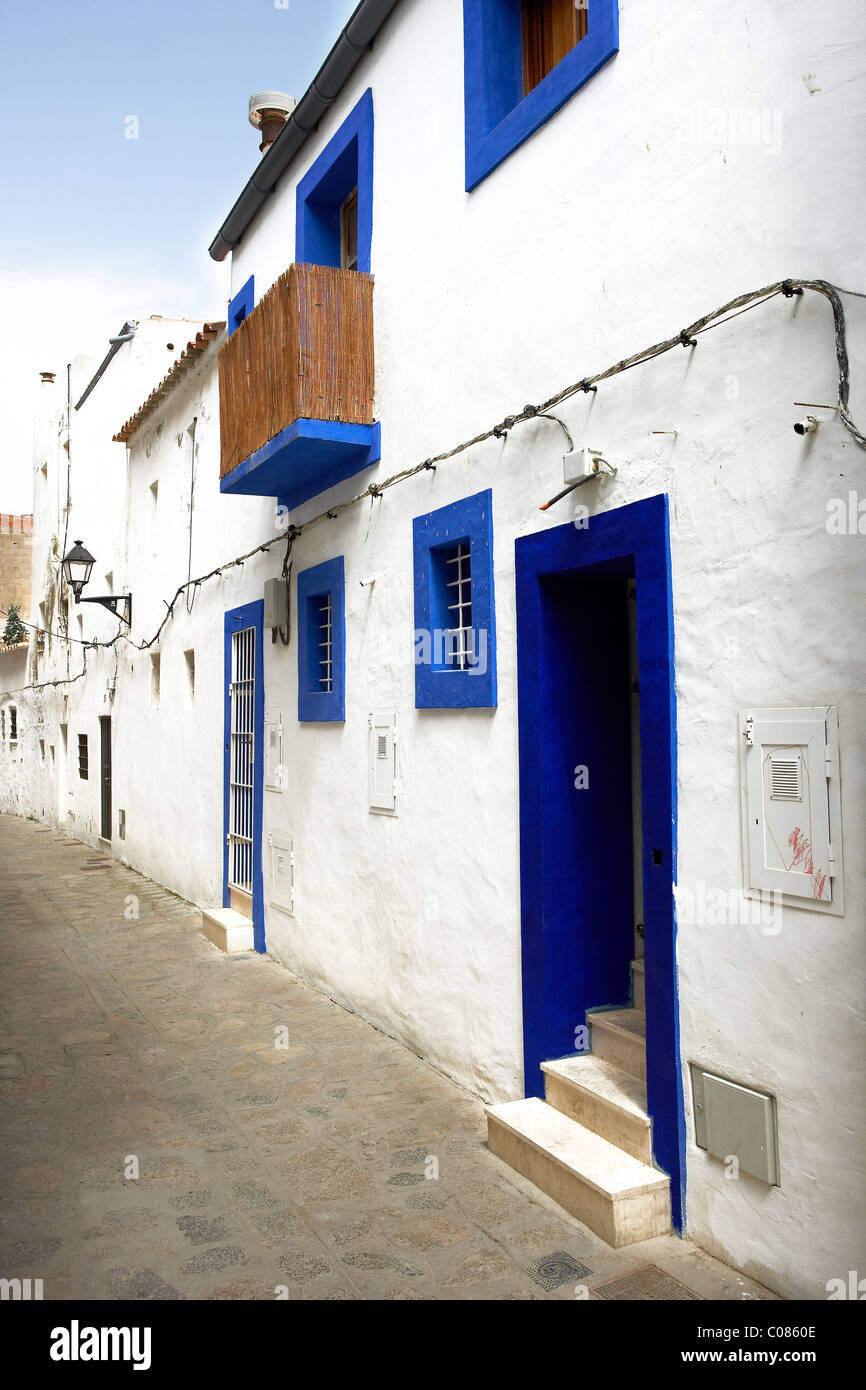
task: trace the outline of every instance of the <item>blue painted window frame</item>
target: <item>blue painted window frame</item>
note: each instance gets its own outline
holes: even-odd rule
[[[464,54],[466,191],[470,191],[559,110],[618,50],[618,0],[589,0],[588,33],[535,88],[523,97],[521,18],[521,0],[464,0]]]
[[[345,579],[344,556],[338,556],[299,572],[297,581],[298,645],[298,718],[300,722],[343,722],[345,718]],[[318,638],[311,622],[311,604],[327,595],[331,597],[332,645],[332,691],[324,692],[318,689],[318,671],[313,660],[312,645]]]
[[[494,708],[497,704],[496,649],[493,552],[492,491],[488,489],[413,519],[414,602],[415,620],[415,707],[421,709],[462,708]],[[441,612],[441,603],[437,601],[436,550],[443,547],[453,547],[461,540],[469,542],[471,562],[472,623],[476,634],[486,633],[486,662],[483,669],[460,669],[455,666],[445,667],[435,662],[437,618]],[[480,653],[482,648],[479,640],[475,649]]]
[[[254,949],[263,954],[266,950],[265,938],[262,857],[264,710],[263,635],[264,601],[259,600],[226,611],[224,617],[224,758],[223,815],[223,906],[230,907],[228,843],[231,765],[231,703],[230,686],[232,667],[232,633],[250,627],[255,629],[255,689],[253,719],[253,860],[252,901]]]
[[[374,130],[372,90],[368,88],[339,129],[298,184],[296,195],[296,262],[340,267],[340,208],[356,185],[358,192],[357,214],[358,224],[357,271],[369,273],[371,268],[373,209],[373,138]]]
[[[685,1221],[685,1127],[679,1029],[674,886],[677,879],[677,760],[674,631],[668,497],[660,494],[592,517],[586,530],[569,523],[515,540],[517,607],[521,921],[525,1094],[543,1095],[542,1061],[574,1053],[574,1027],[585,1019],[581,999],[589,963],[574,960],[576,902],[561,899],[562,828],[561,797],[575,795],[569,777],[559,778],[545,761],[546,713],[557,675],[545,659],[545,618],[540,587],[552,577],[604,571],[623,575],[625,566],[634,574],[637,594],[637,642],[639,663],[647,1049],[647,1095],[655,1163],[670,1175],[673,1226],[682,1233]],[[616,864],[604,866],[599,872],[617,873]],[[585,1007],[597,1007],[601,1001],[589,1000]],[[607,847],[602,835],[599,854]]]
[[[227,333],[230,337],[247,316],[251,313],[254,306],[254,276],[251,275],[235,296],[231,300],[228,307]]]

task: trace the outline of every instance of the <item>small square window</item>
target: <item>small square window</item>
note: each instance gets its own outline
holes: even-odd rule
[[[464,0],[464,70],[466,189],[471,190],[558,111],[618,50],[618,0],[589,0],[575,4],[573,0]]]
[[[414,553],[416,708],[494,707],[497,702],[494,598],[492,559],[492,492],[488,490],[418,518],[413,523]]]
[[[431,655],[435,670],[443,670],[453,667],[458,670],[470,670],[478,659],[475,648],[472,620],[471,541],[465,536],[456,543],[432,548],[430,553],[431,567],[431,603],[435,619],[435,630],[442,634],[442,640],[434,643]]]
[[[371,263],[373,177],[373,110],[372,93],[369,88],[298,184],[296,196],[296,258],[297,262],[323,265],[369,273]]]
[[[78,764],[79,778],[82,780],[88,780],[88,736],[85,734],[78,734]]]
[[[341,268],[349,270],[357,270],[358,266],[358,191],[356,187],[342,205],[341,210]]]
[[[523,96],[527,95],[587,34],[588,0],[521,0],[521,12],[523,80]]]
[[[337,722],[345,720],[345,595],[344,562],[341,556],[301,572],[298,577],[298,719],[303,722]]]
[[[229,337],[252,311],[255,302],[254,295],[254,277],[250,276],[237,294],[231,299],[228,309],[228,321],[227,326]]]

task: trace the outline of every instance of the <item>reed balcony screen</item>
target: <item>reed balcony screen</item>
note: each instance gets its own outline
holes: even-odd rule
[[[221,435],[221,491],[276,496],[293,506],[378,460],[379,432],[373,418],[374,369],[372,279],[368,274],[311,264],[292,264],[222,346],[218,355]]]

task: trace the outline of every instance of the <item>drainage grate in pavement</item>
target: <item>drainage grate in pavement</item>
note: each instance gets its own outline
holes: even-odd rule
[[[598,1286],[592,1290],[593,1295],[604,1300],[656,1301],[687,1300],[702,1301],[700,1297],[670,1275],[653,1265],[645,1265]]]
[[[593,1273],[590,1269],[565,1252],[556,1251],[533,1262],[525,1269],[531,1279],[545,1289],[549,1291]]]

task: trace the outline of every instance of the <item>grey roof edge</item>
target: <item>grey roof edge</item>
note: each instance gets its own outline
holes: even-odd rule
[[[265,154],[239,196],[209,248],[209,254],[215,261],[222,261],[238,244],[245,231],[284,172],[339,94],[351,74],[372,45],[374,39],[399,0],[361,0],[327,57],[270,148]]]
[[[136,321],[130,320],[125,322],[121,329],[120,334],[109,340],[110,346],[105,357],[74,407],[77,412],[81,408],[120,348],[124,341],[130,341],[134,336],[137,326]]]

